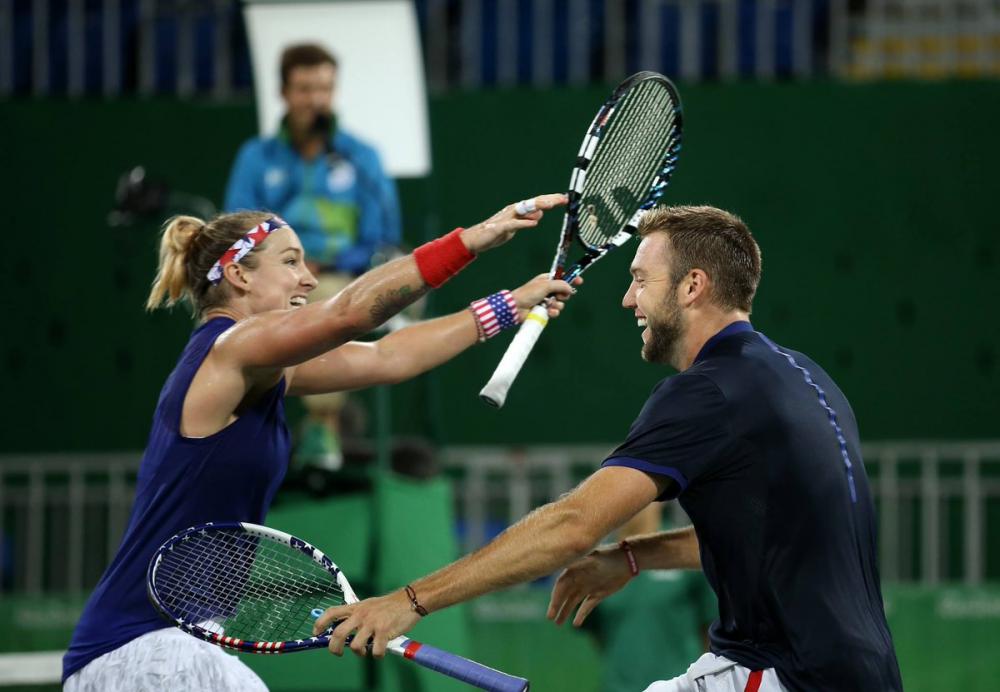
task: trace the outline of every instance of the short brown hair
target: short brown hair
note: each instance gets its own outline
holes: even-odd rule
[[[311,67],[328,63],[337,69],[338,63],[333,54],[319,44],[305,43],[290,45],[283,50],[280,61],[280,72],[282,89],[287,86],[292,70],[299,67]]]
[[[727,310],[738,309],[749,313],[761,275],[761,252],[747,226],[738,216],[712,206],[675,206],[657,208],[646,212],[639,223],[638,234],[644,237],[655,232],[666,232],[674,254],[670,270],[671,280],[676,286],[691,269],[700,268],[709,275],[713,286],[712,301],[721,308]]]

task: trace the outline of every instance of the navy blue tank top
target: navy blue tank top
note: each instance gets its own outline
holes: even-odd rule
[[[135,501],[122,543],[85,607],[63,661],[63,681],[92,660],[148,632],[168,626],[148,602],[146,592],[146,570],[152,554],[168,537],[190,526],[211,521],[241,521],[261,523],[284,476],[290,452],[290,440],[284,416],[284,378],[222,431],[204,438],[184,438],[180,432],[182,406],[192,380],[220,334],[235,324],[230,318],[215,318],[195,329],[176,366],[163,387],[154,416],[149,441],[139,469]]]

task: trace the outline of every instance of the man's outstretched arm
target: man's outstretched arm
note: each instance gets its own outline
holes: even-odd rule
[[[565,496],[532,512],[481,549],[411,584],[418,603],[428,611],[435,611],[514,584],[532,580],[551,573],[591,550],[596,543],[656,498],[663,490],[661,483],[643,472],[623,467],[605,467],[596,472]],[[365,654],[365,642],[372,638],[372,655],[382,657],[389,640],[409,630],[420,618],[404,590],[368,600],[355,604],[328,609],[317,621],[315,630],[320,632],[336,620],[342,620],[331,637],[330,651],[341,655],[346,637],[352,632],[356,633],[351,647],[356,653]]]
[[[572,624],[579,626],[600,601],[622,588],[633,577],[626,554],[617,544],[602,547],[579,559],[567,567],[554,585],[547,616],[560,625],[578,608]],[[701,569],[698,538],[692,526],[680,529],[626,538],[638,569]]]

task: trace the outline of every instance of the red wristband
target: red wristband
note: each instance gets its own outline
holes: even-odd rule
[[[639,574],[639,570],[635,556],[630,545],[627,540],[623,540],[618,544],[624,553],[629,565],[630,572],[633,577]]]
[[[462,228],[457,228],[444,236],[419,246],[413,253],[415,261],[424,281],[433,288],[437,288],[457,273],[476,257],[462,242],[460,235]]]

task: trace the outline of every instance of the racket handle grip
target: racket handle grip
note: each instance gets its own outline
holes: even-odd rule
[[[529,681],[523,678],[515,677],[449,652],[410,639],[404,646],[404,657],[424,667],[449,676],[478,688],[495,692],[526,692],[529,688]]]
[[[480,392],[480,397],[487,403],[498,408],[503,406],[508,392],[548,321],[548,309],[546,305],[541,304],[534,307],[529,313],[511,342],[489,381]]]

